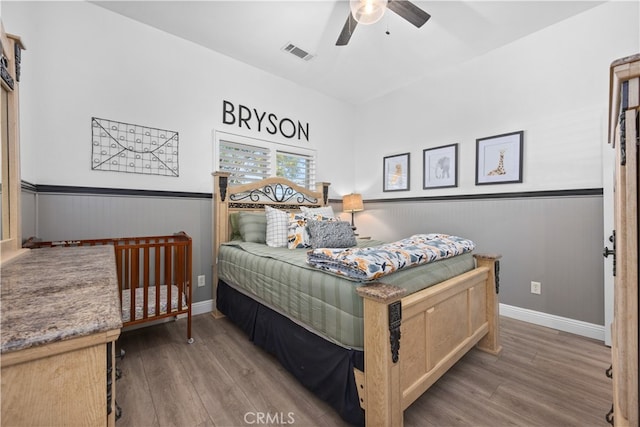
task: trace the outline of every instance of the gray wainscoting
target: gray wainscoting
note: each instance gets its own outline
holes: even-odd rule
[[[416,233],[440,232],[467,237],[475,241],[478,251],[503,254],[500,267],[500,302],[508,305],[599,325],[604,325],[603,258],[603,200],[602,195],[581,196],[523,197],[485,199],[394,201],[365,202],[365,210],[354,215],[358,234],[386,241],[394,241]],[[535,295],[530,292],[531,281],[541,282],[541,295]],[[341,203],[334,204],[335,212],[341,212]]]
[[[440,232],[464,236],[475,241],[479,252],[496,252],[502,254],[500,278],[500,301],[508,305],[598,325],[604,325],[604,305],[602,243],[603,195],[572,195],[533,197],[527,195],[522,197],[447,200],[365,201],[365,210],[354,215],[359,235],[386,241],[397,240],[415,233]],[[153,235],[185,231],[193,238],[194,255],[193,269],[194,279],[201,274],[206,275],[206,287],[194,288],[194,302],[211,300],[212,247],[211,242],[211,199],[203,197],[83,194],[27,191],[23,190],[23,239],[33,235],[46,240],[54,240]],[[530,281],[542,282],[541,295],[530,294]],[[341,212],[341,203],[334,203],[334,211]],[[350,220],[349,214],[342,214],[343,218]]]
[[[202,197],[154,196],[30,192],[23,190],[22,206],[23,240],[33,235],[46,241],[57,240],[165,235],[183,231],[193,238],[193,294],[194,302],[207,301],[212,299],[212,235],[211,220],[212,216],[211,199]],[[206,287],[197,287],[197,275],[206,275]]]

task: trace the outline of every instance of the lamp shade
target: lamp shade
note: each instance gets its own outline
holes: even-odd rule
[[[350,7],[353,17],[358,23],[367,25],[375,23],[381,19],[385,11],[387,4],[387,0],[350,0]]]
[[[343,196],[343,212],[349,212],[353,213],[354,212],[363,211],[364,209],[362,195],[360,194],[352,194],[354,193]]]

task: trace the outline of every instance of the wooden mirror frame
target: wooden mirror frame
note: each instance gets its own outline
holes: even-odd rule
[[[19,137],[19,89],[20,53],[24,46],[19,37],[5,33],[4,27],[0,21],[0,38],[2,45],[2,56],[6,61],[3,67],[0,83],[2,90],[2,135],[1,139],[2,157],[2,225],[0,247],[0,264],[4,263],[25,252],[22,248],[21,223],[21,187]]]

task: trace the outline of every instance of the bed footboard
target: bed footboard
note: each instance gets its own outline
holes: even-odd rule
[[[420,396],[466,353],[475,345],[481,350],[496,354],[500,352],[498,321],[497,273],[499,255],[476,255],[477,268],[439,284],[407,296],[402,288],[384,284],[375,284],[358,288],[358,293],[364,298],[365,372],[354,370],[361,406],[365,411],[366,426],[401,426],[403,422],[403,411]]]

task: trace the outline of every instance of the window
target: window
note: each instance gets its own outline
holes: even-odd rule
[[[289,146],[261,140],[217,132],[214,141],[214,160],[218,170],[230,173],[230,185],[236,185],[250,183],[272,176],[284,177],[303,187],[315,189],[315,161],[316,155],[315,150]]]
[[[315,184],[315,162],[312,156],[286,152],[282,151],[277,151],[276,156],[276,176],[284,177],[303,187],[312,188]]]

